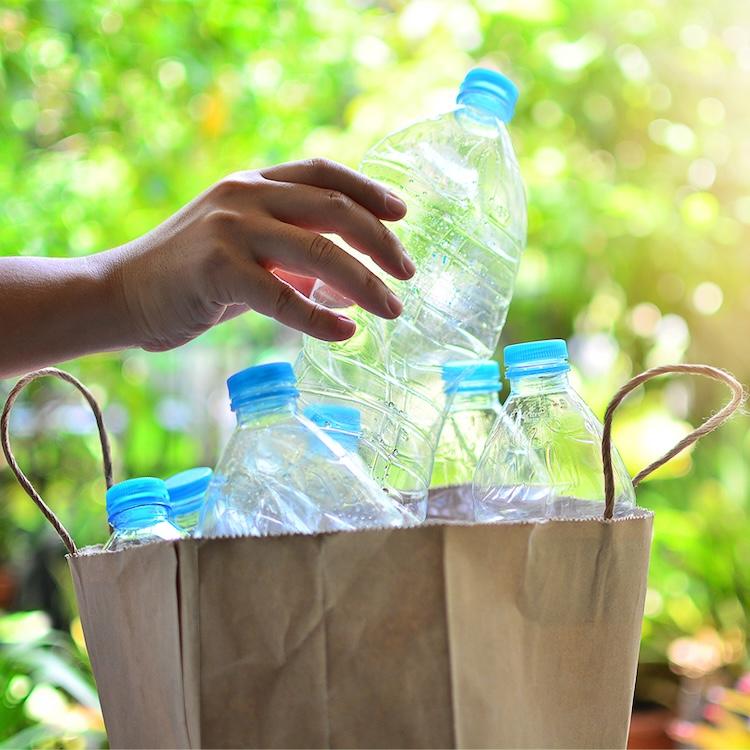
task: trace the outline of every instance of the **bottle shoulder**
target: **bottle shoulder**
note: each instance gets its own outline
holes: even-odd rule
[[[578,414],[589,420],[598,421],[589,407],[577,392],[571,388],[546,392],[542,391],[536,392],[512,392],[507,398],[503,407],[508,415],[525,414],[540,415],[558,413],[569,413]]]
[[[601,456],[601,446],[603,427],[600,421],[577,392],[570,388],[550,393],[512,394],[505,403],[506,414],[529,440],[540,456],[544,457],[547,469],[560,494],[571,494],[583,497],[603,495],[603,472]],[[630,506],[635,505],[635,498],[630,477],[617,450],[613,447],[612,458],[618,492],[624,504]]]
[[[409,206],[409,216],[416,217],[423,213],[460,216],[462,222],[473,222],[484,216],[483,231],[490,234],[497,232],[510,236],[519,246],[525,243],[527,221],[525,192],[516,157],[504,124],[494,138],[468,131],[457,123],[454,111],[436,118],[416,123],[381,140],[367,152],[361,164],[362,172],[402,195]]]

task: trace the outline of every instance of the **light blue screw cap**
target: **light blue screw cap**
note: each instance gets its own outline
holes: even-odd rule
[[[246,406],[257,400],[274,397],[291,399],[298,396],[296,385],[296,378],[290,362],[275,362],[251,367],[233,374],[227,381],[231,410],[235,411],[242,406]]]
[[[442,374],[444,385],[445,394],[462,393],[492,393],[500,390],[500,366],[495,360],[467,360],[461,361],[449,362],[443,365]]]
[[[512,379],[528,376],[562,373],[570,370],[566,341],[559,339],[553,339],[511,345],[504,348],[505,378]]]
[[[474,68],[467,73],[459,89],[456,102],[461,105],[475,106],[490,112],[506,123],[512,119],[519,94],[518,89],[514,83],[500,72],[485,68]]]
[[[205,493],[213,474],[212,469],[207,467],[196,467],[176,474],[169,478],[165,482],[168,491],[171,509],[173,516],[181,516],[195,512],[202,506]]]
[[[166,485],[161,479],[150,477],[142,477],[124,481],[114,485],[106,491],[106,503],[107,513],[110,520],[119,513],[135,508],[148,505],[163,506],[165,515],[169,505],[169,497]]]

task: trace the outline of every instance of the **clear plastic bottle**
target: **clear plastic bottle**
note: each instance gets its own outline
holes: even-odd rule
[[[506,125],[512,118],[519,91],[514,84],[499,72],[478,67],[467,74],[459,89],[456,109],[387,136],[368,151],[360,165],[363,173],[387,186],[406,201],[409,213],[393,227],[418,269],[413,279],[395,283],[394,289],[405,307],[386,337],[391,355],[405,361],[442,364],[449,359],[491,357],[504,325],[526,239],[527,216],[524,187]]]
[[[113,529],[112,535],[104,546],[104,551],[118,551],[125,548],[162,540],[175,540],[183,538],[188,535],[169,520],[169,498],[166,484],[160,479],[148,477],[127,480],[112,486],[106,493],[106,503],[109,522]]]
[[[452,361],[442,367],[443,386],[446,394],[453,397],[450,409],[441,431],[432,471],[429,516],[457,520],[473,520],[472,483],[476,467],[495,423],[503,411],[497,397],[500,386],[500,371],[498,363],[494,360]]]
[[[387,279],[404,303],[404,311],[396,321],[384,321],[352,305],[346,312],[359,324],[353,339],[342,343],[327,343],[305,336],[303,352],[297,365],[303,389],[331,397],[338,395],[363,403],[363,439],[374,455],[371,473],[385,486],[400,495],[425,493],[430,481],[430,464],[422,456],[434,454],[442,412],[430,407],[440,387],[440,366],[449,360],[489,358],[496,348],[506,317],[526,236],[526,209],[524,189],[506,125],[512,117],[518,93],[513,83],[500,73],[480,68],[469,71],[460,87],[454,111],[412,125],[381,140],[369,150],[361,164],[362,171],[403,197],[409,209],[406,217],[392,226],[417,266],[416,276],[406,282]],[[331,306],[341,301],[341,294],[320,283],[311,295],[315,301]],[[399,487],[394,478],[414,478],[419,484],[409,488]],[[389,405],[389,414],[383,415],[369,405],[376,402]],[[405,472],[402,467],[422,462],[424,472]],[[385,419],[398,426],[384,436],[381,427]]]
[[[570,384],[568,374],[570,369],[566,343],[562,340],[545,340],[507,346],[504,351],[505,373],[512,389],[504,406],[507,416],[527,438],[544,463],[554,492],[547,509],[547,516],[570,518],[600,516],[604,510],[604,486],[601,453],[602,425]],[[615,480],[615,516],[627,515],[636,505],[632,482],[617,451],[613,448],[612,455]]]
[[[292,534],[350,529],[412,525],[417,520],[373,482],[362,468],[361,463],[298,411],[296,379],[289,363],[280,362],[249,368],[233,375],[227,382],[232,408],[237,418],[237,426],[214,472],[197,530],[199,536]]]
[[[209,484],[213,473],[212,469],[205,467],[196,467],[174,475],[165,481],[169,493],[170,509],[170,518],[176,525],[189,533],[193,532],[197,524],[207,488]]]
[[[538,521],[545,519],[550,511],[554,494],[548,474],[542,461],[526,437],[510,419],[505,412],[500,411],[477,465],[473,480],[473,517],[476,522]]]

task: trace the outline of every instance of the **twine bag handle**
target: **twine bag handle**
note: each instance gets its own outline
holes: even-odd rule
[[[78,379],[64,371],[51,367],[37,370],[24,375],[10,391],[0,417],[0,442],[7,462],[21,486],[31,498],[57,532],[70,554],[74,554],[78,551],[74,540],[57,516],[44,501],[20,468],[11,449],[9,438],[9,416],[15,401],[22,390],[33,381],[48,376],[53,376],[69,383],[79,390],[88,403],[95,417],[102,450],[105,481],[108,489],[113,485],[111,450],[100,407],[93,395]]]
[[[667,374],[690,374],[703,376],[724,383],[732,393],[731,400],[719,411],[682,439],[671,449],[636,475],[632,481],[634,488],[646,477],[688,447],[723,424],[741,405],[744,399],[744,390],[740,383],[729,373],[721,369],[705,365],[683,364],[655,367],[647,370],[633,378],[620,388],[610,402],[605,414],[602,447],[605,493],[605,519],[611,519],[614,511],[615,493],[611,448],[611,431],[614,412],[629,393],[648,380]]]

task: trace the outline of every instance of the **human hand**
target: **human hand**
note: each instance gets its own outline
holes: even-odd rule
[[[133,344],[151,351],[167,350],[188,342],[213,326],[252,309],[317,338],[333,341],[348,339],[357,328],[352,320],[307,298],[317,278],[370,312],[388,319],[398,317],[403,306],[383,282],[356,259],[319,233],[335,233],[357,250],[371,257],[384,271],[399,279],[409,279],[416,269],[396,237],[380,220],[396,221],[407,213],[404,203],[375,182],[335,162],[316,159],[232,174],[214,185],[150,233],[126,245],[96,256],[103,264]]]

